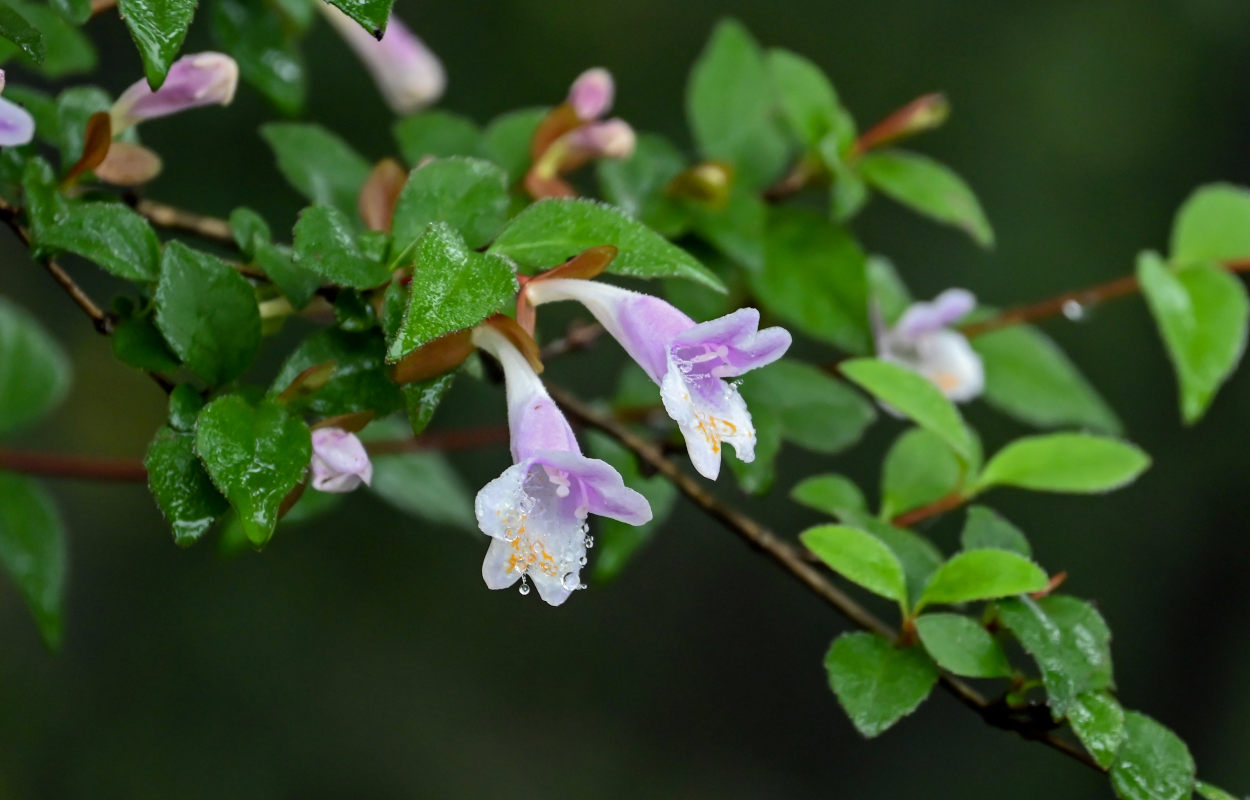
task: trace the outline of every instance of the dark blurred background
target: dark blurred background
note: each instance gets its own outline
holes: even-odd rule
[[[1110,796],[1106,780],[1050,751],[989,728],[941,693],[878,742],[859,738],[828,691],[821,658],[844,622],[710,521],[684,506],[617,583],[588,590],[557,610],[480,583],[485,538],[420,524],[355,495],[324,521],[280,535],[264,553],[223,561],[212,542],[177,550],[142,486],[56,483],[71,535],[71,570],[64,651],[46,652],[15,589],[0,581],[0,797],[250,798],[565,797],[1081,798]],[[581,68],[602,63],[617,74],[619,114],[687,144],[681,103],[686,72],[718,17],[739,16],[763,43],[799,50],[826,68],[864,126],[924,91],[947,91],[956,111],[948,125],[915,146],[957,167],[978,191],[998,232],[998,248],[983,253],[957,234],[875,201],[855,226],[869,247],[892,257],[918,295],[969,285],[987,302],[1006,306],[1127,273],[1139,248],[1164,248],[1172,212],[1195,185],[1218,179],[1250,184],[1250,83],[1244,78],[1250,7],[1241,0],[998,2],[879,0],[873,3],[521,0],[420,4],[399,0],[398,11],[445,59],[451,78],[444,106],[483,121],[505,109],[558,101]],[[1027,531],[1044,566],[1069,571],[1068,591],[1095,599],[1111,624],[1121,700],[1170,724],[1192,745],[1202,777],[1240,792],[1250,788],[1250,600],[1243,588],[1250,557],[1250,448],[1245,447],[1250,375],[1239,374],[1193,430],[1181,429],[1172,374],[1139,298],[1095,310],[1085,321],[1046,324],[1122,415],[1129,433],[1157,462],[1135,486],[1102,499],[998,494],[990,502]],[[139,374],[114,362],[105,343],[25,254],[1,238],[0,290],[35,312],[66,345],[79,371],[68,403],[20,445],[137,457],[164,414],[163,395]],[[299,206],[254,129],[274,116],[248,87],[229,110],[198,111],[144,126],[145,141],[168,157],[148,196],[217,215],[246,202],[285,226]],[[308,117],[326,122],[372,159],[391,153],[390,118],[358,63],[324,25],[306,43],[313,83]],[[882,450],[897,429],[891,422],[836,460],[787,452],[774,498],[749,506],[787,534],[816,520],[783,499],[795,480],[816,470],[844,471],[874,483]],[[113,14],[88,26],[102,46],[101,84],[116,93],[141,74],[137,55]],[[464,384],[438,416],[440,428],[503,420],[502,393]],[[550,373],[592,395],[617,355],[599,351],[556,363]],[[509,460],[503,447],[455,457],[470,487],[496,475]],[[992,446],[1021,430],[978,405],[967,412]],[[187,50],[210,47],[203,18],[193,26]],[[946,549],[955,541],[958,517],[932,530]],[[115,286],[87,275],[86,284],[106,297]]]

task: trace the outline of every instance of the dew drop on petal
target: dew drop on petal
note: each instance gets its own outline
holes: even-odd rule
[[[518,588],[519,594],[523,596],[530,594],[530,587],[526,576],[522,575],[520,584]]]
[[[578,576],[574,573],[570,572],[564,574],[561,580],[561,583],[564,589],[568,591],[574,591],[580,586]]]
[[[587,556],[583,555],[578,560],[579,565],[586,566],[588,562]]]
[[[594,546],[594,537],[590,535],[586,535],[584,539],[584,546],[588,549],[592,549]]]

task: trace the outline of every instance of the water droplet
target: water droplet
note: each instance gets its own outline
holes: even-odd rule
[[[584,539],[584,546],[588,549],[594,548],[594,537],[590,535],[586,535]]]
[[[583,555],[578,560],[579,565],[583,566],[587,565],[588,561],[587,557]]]
[[[1061,309],[1064,316],[1071,321],[1081,321],[1086,315],[1086,309],[1082,304],[1075,300],[1067,300],[1062,305]]]
[[[580,586],[578,577],[575,573],[569,572],[570,573],[565,573],[561,580],[563,588],[569,591],[575,591]]]
[[[526,575],[522,575],[520,584],[518,590],[519,594],[523,596],[528,595],[530,591],[530,587],[528,583]]]

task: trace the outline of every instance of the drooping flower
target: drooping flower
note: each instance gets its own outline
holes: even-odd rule
[[[479,491],[474,504],[479,528],[492,539],[481,569],[488,588],[505,589],[522,580],[521,592],[526,593],[531,579],[541,598],[550,605],[560,605],[581,585],[580,570],[586,562],[587,515],[596,514],[639,526],[651,519],[651,508],[643,496],[626,486],[618,473],[605,462],[583,456],[569,424],[553,402],[531,364],[508,337],[487,323],[473,331],[473,343],[500,361],[505,377],[513,465]]]
[[[182,57],[173,63],[168,72],[165,82],[154,92],[143,78],[133,84],[120,95],[110,111],[112,134],[116,135],[140,122],[207,105],[229,105],[232,101],[238,84],[238,66],[234,59],[225,54],[216,52],[203,52]]]
[[[966,402],[979,396],[984,388],[984,371],[981,359],[964,336],[950,326],[976,307],[975,297],[965,289],[950,289],[941,293],[931,302],[915,302],[902,314],[893,327],[888,327],[877,317],[874,322],[877,353],[880,359],[911,369],[934,383],[946,397],[955,402]]]
[[[352,491],[362,484],[371,484],[373,470],[372,464],[363,445],[357,436],[341,428],[328,427],[314,430],[312,434],[311,484],[314,489],[329,493],[343,493]]]
[[[659,386],[663,405],[682,431],[694,469],[711,480],[719,474],[722,443],[732,444],[739,459],[748,463],[754,459],[755,433],[748,407],[733,383],[726,381],[779,359],[791,345],[791,335],[779,326],[759,330],[759,311],[748,307],[708,322],[696,323],[678,309],[659,298],[591,280],[556,278],[530,281],[525,288],[528,301],[535,305],[562,300],[580,301]]]
[[[33,137],[35,125],[32,115],[19,105],[0,97],[0,146],[18,146],[30,142]],[[2,92],[5,84],[4,70],[0,70],[0,92]]]
[[[397,114],[410,114],[432,104],[441,97],[446,85],[446,74],[440,59],[393,13],[389,18],[385,32],[381,39],[376,39],[342,11],[326,2],[318,2],[326,16],[357,55],[373,78],[389,107]]]

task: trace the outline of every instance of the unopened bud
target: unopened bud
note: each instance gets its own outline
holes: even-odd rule
[[[589,158],[605,158],[626,159],[633,155],[637,138],[632,127],[622,119],[614,118],[601,122],[592,122],[567,134],[570,153]]]
[[[937,92],[917,98],[894,112],[860,137],[855,146],[856,152],[863,153],[875,148],[941,126],[949,116],[950,106],[945,96]]]
[[[389,107],[397,114],[410,114],[435,102],[442,96],[446,83],[446,74],[440,59],[394,14],[389,17],[385,33],[380,40],[373,37],[355,21],[329,3],[318,2],[328,19],[358,56],[373,78]]]
[[[358,437],[340,428],[320,428],[312,432],[311,486],[319,491],[334,493],[350,492],[358,487],[362,482],[367,485],[371,483],[373,468],[367,452]]]
[[[165,81],[158,90],[152,92],[146,80],[138,81],[121,94],[110,111],[113,136],[142,121],[164,116],[207,105],[227,105],[232,101],[238,82],[238,65],[230,56],[214,51],[185,56],[177,60],[170,68]]]
[[[597,120],[611,108],[614,98],[614,82],[612,76],[606,69],[597,67],[585,71],[575,79],[569,90],[567,102],[581,121]]]
[[[669,195],[688,198],[715,208],[722,207],[727,202],[733,186],[734,171],[732,165],[725,162],[713,161],[697,164],[685,170],[672,179],[666,188]]]

